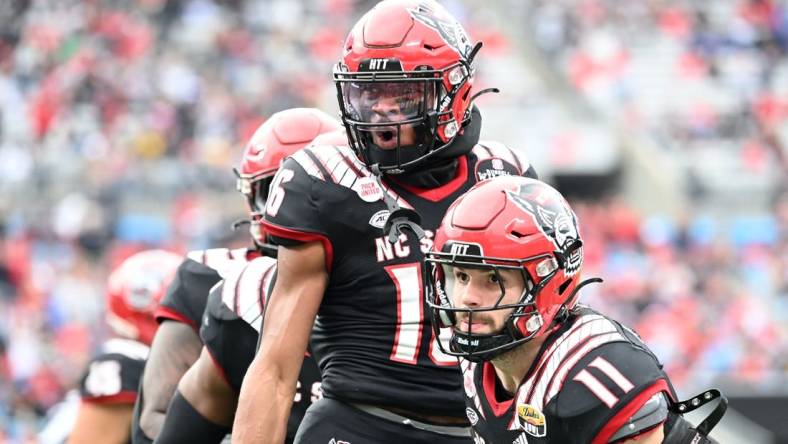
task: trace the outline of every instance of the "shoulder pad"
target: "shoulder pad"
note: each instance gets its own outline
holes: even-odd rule
[[[360,177],[367,177],[371,175],[368,169],[356,156],[352,149],[346,146],[322,146],[318,147],[311,147],[300,150],[291,156],[309,175],[323,181],[335,183],[349,188],[352,183]]]
[[[204,265],[216,271],[223,277],[229,268],[240,262],[242,263],[247,261],[248,254],[248,250],[244,248],[235,249],[231,250],[226,248],[215,248],[211,249],[190,251],[187,255],[187,258]]]
[[[178,268],[176,274],[155,312],[155,317],[160,323],[164,320],[172,320],[190,325],[196,329],[199,325],[204,308],[209,289],[218,282],[221,278],[217,271],[200,262],[187,258],[181,264]]]
[[[545,408],[545,413],[550,417],[557,418],[569,430],[582,440],[588,441],[599,439],[606,443],[627,424],[627,432],[637,432],[636,426],[642,430],[664,421],[665,417],[649,417],[642,421],[633,421],[633,416],[657,394],[661,392],[669,393],[669,383],[654,357],[632,343],[620,341],[604,344],[591,351],[574,365],[564,381],[562,386]],[[658,411],[659,416],[665,412]]]
[[[292,157],[308,174],[320,180],[336,184],[353,191],[363,200],[369,202],[375,202],[382,199],[381,188],[395,199],[401,207],[413,209],[411,205],[406,202],[388,186],[375,180],[372,173],[368,169],[356,156],[352,149],[347,146],[326,146],[314,148],[305,148],[296,153]]]
[[[625,399],[663,378],[664,374],[658,364],[651,355],[627,342],[617,342],[603,345],[590,352],[573,367],[564,382],[560,395],[556,397],[556,414],[564,417],[575,416],[595,408],[602,407],[613,410]]]
[[[82,379],[80,390],[82,398],[87,401],[96,402],[108,402],[133,403],[138,389],[149,347],[135,341],[120,339],[114,339],[107,342],[103,348],[103,353],[91,360],[87,370]]]
[[[625,425],[618,429],[608,441],[618,441],[630,436],[636,435],[666,421],[668,414],[668,402],[665,393],[656,393],[632,415],[630,417]]]
[[[477,180],[484,180],[500,175],[512,174],[517,175],[524,175],[531,167],[530,163],[523,152],[514,150],[501,142],[493,141],[481,141],[472,149],[472,153],[477,157]],[[488,175],[484,177],[479,177],[479,173],[485,173],[486,168],[490,170]],[[506,168],[506,163],[513,168]]]
[[[259,331],[262,323],[262,316],[265,302],[270,294],[270,290],[276,270],[276,258],[261,256],[247,263],[246,266],[237,268],[225,278],[222,290],[222,302],[237,315]]]
[[[594,314],[578,316],[571,326],[550,344],[541,355],[540,360],[532,374],[533,376],[524,382],[518,390],[517,403],[535,406],[539,411],[558,393],[571,369],[584,357],[593,350],[606,343],[618,341],[625,341],[625,337],[618,331],[618,326],[602,315]]]
[[[225,304],[223,300],[224,292],[224,287],[225,281],[220,281],[210,290],[206,305],[205,311],[203,317],[203,325],[201,326],[201,330],[210,322],[214,320],[223,321],[230,321],[240,319],[233,310],[233,308]]]
[[[129,339],[115,338],[107,341],[102,348],[103,353],[108,354],[115,354],[124,356],[131,359],[143,361],[147,360],[150,350],[149,346],[140,342]]]

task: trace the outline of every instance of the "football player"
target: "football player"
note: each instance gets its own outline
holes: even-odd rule
[[[216,443],[221,441],[232,425],[239,392],[243,378],[256,352],[265,304],[276,274],[276,257],[264,255],[233,269],[225,275],[223,280],[210,291],[200,331],[200,336],[204,345],[201,355],[179,382],[176,394],[169,406],[163,428],[156,441],[161,444],[184,443]],[[315,361],[308,353],[300,372],[297,390],[288,422],[287,442],[292,442],[305,411],[312,402],[320,397],[320,374]],[[312,142],[320,146],[345,145],[347,141],[344,131],[321,134]],[[254,157],[247,152],[245,162]],[[197,423],[203,423],[207,427],[193,427]]]
[[[577,304],[579,288],[598,279],[580,281],[583,261],[583,246],[576,216],[560,193],[545,183],[521,177],[505,177],[478,184],[453,204],[444,218],[426,262],[429,281],[428,301],[432,314],[435,333],[443,326],[453,329],[451,340],[444,352],[461,358],[467,415],[474,429],[476,443],[663,443],[712,443],[707,434],[724,412],[726,402],[715,389],[707,391],[689,403],[677,403],[674,390],[658,359],[632,330],[587,307]],[[713,417],[694,430],[680,415],[719,397],[720,401]]]
[[[275,113],[256,131],[245,148],[241,167],[238,173],[238,190],[245,196],[250,212],[250,230],[254,243],[254,247],[235,250],[220,248],[190,253],[180,266],[175,279],[156,313],[156,317],[162,324],[153,343],[135,410],[133,430],[134,443],[148,443],[159,434],[164,422],[164,417],[179,380],[200,355],[202,347],[199,330],[210,288],[220,281],[222,276],[238,264],[242,264],[260,255],[274,255],[275,251],[266,241],[260,225],[270,182],[281,161],[320,135],[338,131],[341,127],[337,121],[322,111],[310,108],[295,108]]]
[[[82,380],[80,390],[81,400],[75,424],[70,434],[68,443],[96,443],[98,438],[102,443],[127,443],[130,439],[130,427],[133,407],[145,362],[153,336],[158,326],[153,315],[181,260],[181,255],[162,250],[147,250],[133,255],[126,259],[110,274],[107,289],[107,322],[115,336],[103,344],[101,354],[92,359]]]
[[[498,175],[536,175],[523,155],[497,142],[479,142],[481,115],[473,103],[474,58],[481,46],[472,44],[458,22],[435,1],[387,0],[379,3],[354,26],[343,46],[343,57],[334,72],[340,107],[350,146],[306,148],[286,160],[273,180],[263,225],[279,246],[277,276],[266,310],[260,349],[244,379],[233,429],[233,443],[282,442],[308,338],[321,370],[323,397],[308,407],[295,442],[456,443],[470,441],[462,394],[462,381],[457,359],[441,352],[424,307],[421,264],[433,234],[450,203],[477,182]]]

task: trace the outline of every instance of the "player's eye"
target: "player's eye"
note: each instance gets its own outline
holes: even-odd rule
[[[470,281],[470,276],[466,273],[460,270],[455,270],[454,272],[454,276],[457,281],[461,283],[466,284]]]

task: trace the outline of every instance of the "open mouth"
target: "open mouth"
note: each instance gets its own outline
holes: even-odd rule
[[[391,130],[384,130],[379,132],[378,133],[378,134],[381,140],[385,142],[389,142],[395,139],[395,132]]]
[[[397,144],[398,140],[397,135],[397,131],[393,128],[388,127],[376,130],[373,133],[374,143],[383,148],[395,148]]]

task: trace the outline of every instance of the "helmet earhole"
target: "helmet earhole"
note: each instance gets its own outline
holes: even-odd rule
[[[562,283],[559,287],[558,291],[559,295],[562,295],[566,290],[568,288],[572,281],[572,279],[568,279]]]

